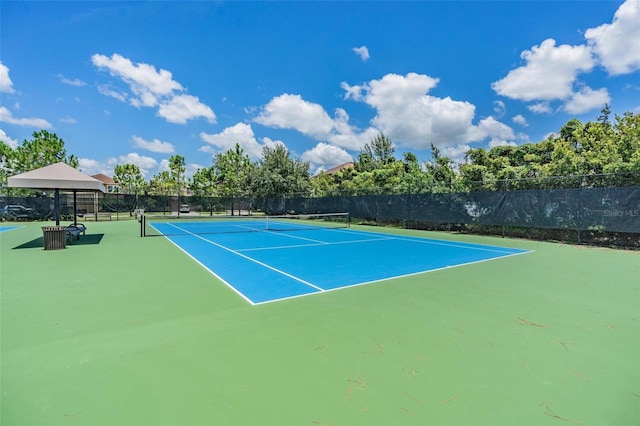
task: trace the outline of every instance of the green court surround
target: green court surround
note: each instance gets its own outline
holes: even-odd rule
[[[252,307],[164,238],[140,238],[137,221],[89,223],[86,237],[64,250],[43,251],[41,223],[27,223],[19,229],[0,233],[0,326],[1,338],[0,425],[229,425],[632,425],[640,423],[640,255],[636,252],[487,237],[372,228],[362,229],[529,249],[532,253],[317,295]]]

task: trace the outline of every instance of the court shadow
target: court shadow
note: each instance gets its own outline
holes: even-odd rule
[[[79,240],[73,240],[72,244],[67,244],[67,248],[74,246],[93,245],[100,244],[104,234],[86,234],[88,235],[81,236]],[[13,248],[14,249],[32,249],[36,248],[43,249],[44,247],[44,237],[38,237],[38,238],[22,244]]]

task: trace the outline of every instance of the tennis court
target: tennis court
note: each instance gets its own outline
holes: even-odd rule
[[[284,265],[266,258],[281,249],[265,250],[259,241],[266,232],[207,234],[142,238],[137,220],[92,223],[84,237],[64,250],[43,250],[41,227],[51,223],[28,222],[11,231],[0,233],[0,390],[0,425],[272,425],[276,426],[421,425],[637,425],[640,418],[640,252],[494,237],[360,226],[304,232],[312,236],[358,234],[364,241],[352,244],[345,257],[355,256],[356,247],[379,244],[369,238],[392,238],[385,255],[395,257],[394,246],[415,251],[437,239],[439,252],[466,246],[524,250],[528,253],[467,264],[283,300],[252,305],[178,248],[170,239],[198,240],[208,249],[239,257],[202,239],[208,239],[275,267]],[[283,239],[300,233],[273,231]],[[300,249],[282,248],[288,258]],[[271,236],[266,241],[272,248],[280,244]],[[332,253],[340,244],[325,247]]]
[[[170,239],[173,243],[250,303],[257,304],[314,294],[479,262],[527,253],[527,250],[474,244],[449,242],[434,239],[396,236],[350,229],[347,215],[337,213],[322,215],[305,215],[270,217],[175,218],[168,220],[163,217],[146,220],[147,226]]]
[[[5,232],[16,229],[19,227],[17,226],[3,225],[1,226],[0,227],[0,233]]]

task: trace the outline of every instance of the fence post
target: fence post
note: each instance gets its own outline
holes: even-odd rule
[[[583,198],[584,191],[583,188],[583,176],[581,175],[578,180],[579,192],[579,197],[577,216],[576,214],[577,221],[576,226],[577,224],[577,243],[581,245],[581,236],[582,220]]]

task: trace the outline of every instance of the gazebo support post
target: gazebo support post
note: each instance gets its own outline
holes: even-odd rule
[[[73,190],[73,202],[74,210],[73,214],[74,222],[74,226],[77,226],[77,191],[75,190]]]
[[[54,194],[54,214],[55,218],[56,226],[59,226],[60,222],[60,196],[59,189],[56,188]]]

